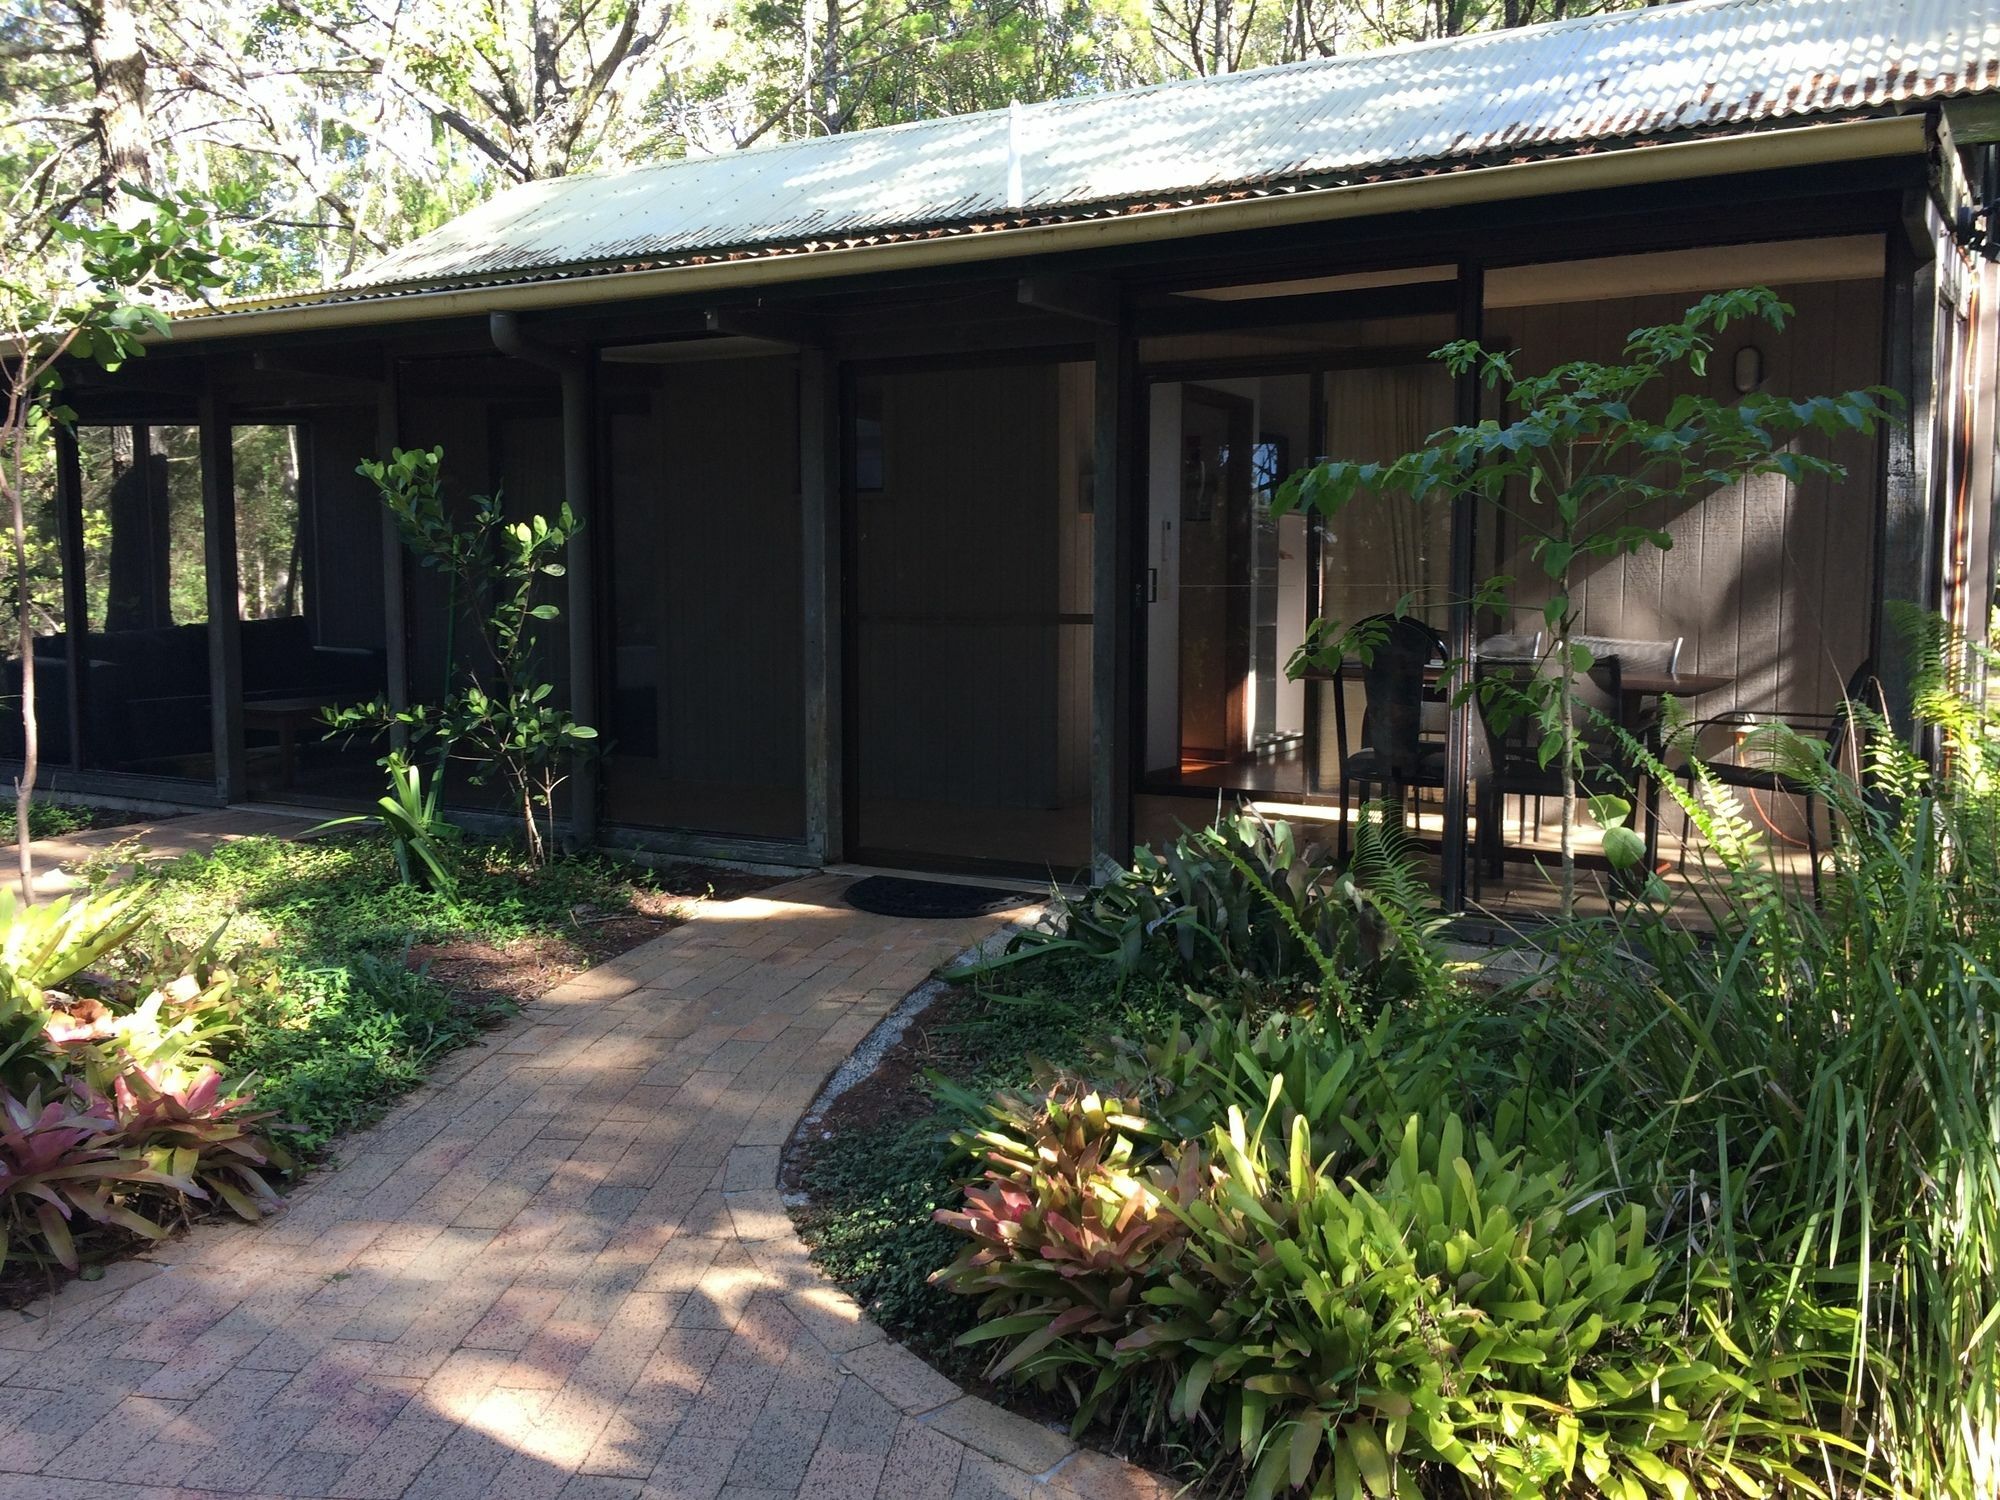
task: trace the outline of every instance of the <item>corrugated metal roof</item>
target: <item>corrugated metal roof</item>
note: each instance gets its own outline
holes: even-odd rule
[[[2000,89],[2000,0],[1698,0],[1694,2],[803,141],[728,155],[519,186],[387,256],[344,284],[346,289],[449,284],[565,267],[653,262],[696,254],[984,221],[1029,219],[1104,204],[1194,198],[1225,191],[1349,181],[1402,169],[1580,149],[1627,138],[1738,129],[1820,115],[1878,112],[1956,94]]]

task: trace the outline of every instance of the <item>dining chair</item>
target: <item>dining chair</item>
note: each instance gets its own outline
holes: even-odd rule
[[[1887,701],[1871,660],[1865,660],[1847,680],[1840,705],[1829,713],[1800,713],[1755,720],[1725,715],[1689,722],[1681,731],[1690,760],[1675,773],[1686,782],[1691,801],[1699,778],[1695,763],[1698,758],[1711,781],[1736,789],[1791,795],[1801,799],[1814,905],[1821,900],[1821,876],[1815,807],[1820,798],[1815,781],[1770,762],[1731,760],[1729,755],[1740,755],[1759,732],[1780,724],[1795,734],[1823,740],[1829,767],[1839,767],[1845,750],[1859,778],[1863,770],[1857,739],[1856,710],[1886,721]],[[1718,758],[1700,755],[1703,734],[1727,733],[1730,741]],[[1692,830],[1692,815],[1684,808],[1683,831],[1678,867],[1683,870]],[[1829,839],[1838,833],[1829,813]]]
[[[1531,631],[1510,631],[1494,633],[1475,642],[1474,652],[1475,660],[1539,663],[1544,653],[1547,632],[1537,628]],[[1527,836],[1527,821],[1531,802],[1538,827],[1542,813],[1541,798],[1524,796],[1516,800],[1519,813],[1516,826],[1523,841]]]
[[[1562,794],[1563,770],[1559,762],[1542,763],[1540,753],[1541,725],[1525,705],[1509,708],[1508,694],[1525,695],[1530,677],[1553,675],[1548,663],[1484,657],[1475,663],[1476,700],[1484,733],[1486,768],[1479,785],[1480,837],[1486,858],[1475,862],[1475,893],[1482,867],[1497,875],[1504,864],[1499,805],[1505,796],[1539,799]],[[1572,717],[1577,727],[1583,757],[1577,782],[1580,797],[1605,793],[1629,794],[1639,774],[1618,738],[1603,729],[1604,719],[1615,721],[1622,698],[1622,661],[1616,654],[1597,657],[1589,671],[1576,676],[1572,684]]]
[[[1355,623],[1354,634],[1366,634],[1376,641],[1363,667],[1364,707],[1360,748],[1350,748],[1344,701],[1335,682],[1336,731],[1340,746],[1338,858],[1346,858],[1349,845],[1349,807],[1356,796],[1365,805],[1371,788],[1379,786],[1400,811],[1408,792],[1445,786],[1445,743],[1426,731],[1426,709],[1443,700],[1441,690],[1425,681],[1426,668],[1444,660],[1445,640],[1436,630],[1411,616],[1375,615]]]
[[[1618,656],[1623,673],[1676,676],[1685,641],[1684,635],[1663,639],[1613,637],[1582,634],[1572,636],[1572,643],[1584,646],[1595,657]],[[1621,696],[1614,720],[1641,741],[1657,760],[1662,748],[1658,738],[1657,703],[1643,710]],[[1645,774],[1642,798],[1635,783],[1634,796],[1645,808],[1646,863],[1649,870],[1657,867],[1660,788],[1652,774]]]
[[[1683,635],[1666,639],[1620,638],[1587,634],[1573,634],[1571,644],[1583,646],[1596,658],[1615,656],[1619,658],[1624,672],[1676,674],[1684,643]]]

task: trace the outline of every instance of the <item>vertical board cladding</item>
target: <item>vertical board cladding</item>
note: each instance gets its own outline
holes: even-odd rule
[[[797,363],[786,356],[655,366],[606,364],[601,371],[608,439],[603,511],[611,530],[607,649],[612,653],[605,808],[611,821],[638,826],[793,839],[805,835],[801,514]]]
[[[1673,537],[1673,546],[1591,564],[1571,591],[1586,633],[1625,638],[1685,638],[1681,669],[1732,676],[1734,686],[1705,696],[1694,707],[1704,717],[1738,711],[1773,715],[1828,712],[1838,701],[1845,681],[1867,656],[1879,465],[1876,439],[1846,438],[1830,442],[1814,436],[1801,445],[1845,464],[1845,478],[1810,477],[1796,485],[1778,476],[1759,476],[1641,517]],[[1797,397],[1836,393],[1879,381],[1881,296],[1876,281],[1851,281],[1775,288],[1797,311],[1781,334],[1762,324],[1733,324],[1719,338],[1702,391],[1733,400],[1736,351],[1753,344],[1761,356],[1764,390]],[[1631,330],[1676,319],[1696,298],[1677,294],[1516,308],[1488,313],[1494,347],[1519,349],[1519,368],[1535,373],[1568,359],[1616,360]],[[1483,551],[1492,571],[1514,575],[1522,602],[1537,609],[1550,590],[1518,534],[1500,539],[1497,559],[1491,517],[1482,515]],[[1654,398],[1660,406],[1683,387],[1666,386]]]
[[[499,492],[511,518],[555,510],[563,499],[560,400],[554,377],[498,355],[404,360],[398,373],[400,447],[443,449],[439,472],[446,502],[462,517],[473,496]],[[467,652],[480,623],[477,603],[461,600],[455,628],[447,620],[448,585],[437,569],[411,565],[407,571],[408,692],[413,703],[437,703],[448,686],[447,639],[460,661],[477,659]],[[560,621],[540,626],[539,678],[555,686],[558,701],[567,701],[566,639]],[[461,765],[447,783],[447,798],[453,805],[492,810],[506,807],[507,793],[498,779],[474,786]],[[546,580],[540,597],[562,608],[564,599],[559,580]]]
[[[1046,624],[1059,609],[1059,554],[1048,545],[1056,520],[1057,381],[1053,366],[1011,366],[892,375],[881,378],[882,486],[857,493],[860,592],[858,601],[861,785],[864,798],[993,806],[1051,806],[1057,802],[1057,706],[1049,689],[1058,680],[1057,640]]]
[[[499,403],[489,408],[489,486],[500,494],[506,519],[516,523],[559,514],[566,497],[562,421],[559,399],[553,392],[548,398]],[[571,674],[568,651],[569,612],[567,591],[561,579],[538,580],[536,595],[562,611],[556,619],[538,623],[535,668],[539,680],[554,685],[556,702],[566,707]]]
[[[377,417],[372,407],[317,411],[305,422],[308,481],[303,487],[302,523],[310,538],[304,595],[315,646],[380,650],[385,646],[384,585],[380,564],[382,503],[373,484],[355,471],[361,461],[374,455]]]

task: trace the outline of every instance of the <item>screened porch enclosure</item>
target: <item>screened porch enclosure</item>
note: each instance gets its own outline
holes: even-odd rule
[[[98,774],[136,795],[204,795],[217,784],[216,623],[226,620],[240,676],[227,718],[241,724],[243,794],[340,798],[353,789],[351,752],[325,742],[315,721],[322,707],[376,697],[384,691],[385,632],[379,564],[379,522],[352,467],[373,436],[371,412],[328,410],[311,414],[243,412],[223,429],[227,458],[207,474],[201,429],[187,420],[81,424],[59,459],[69,475],[31,526],[43,536],[48,566],[36,643],[38,746],[45,771]],[[206,517],[211,493],[226,486],[235,516],[227,569],[215,575],[217,539]],[[0,719],[0,755],[21,754],[20,720]],[[7,693],[19,693],[19,660],[9,659]]]
[[[1455,335],[1449,316],[1291,330],[1281,351],[1247,337],[1141,343],[1147,380],[1142,668],[1136,837],[1155,841],[1239,801],[1321,828],[1328,843],[1383,787],[1343,780],[1370,760],[1370,704],[1361,660],[1285,668],[1315,618],[1339,635],[1369,617],[1410,616],[1436,633],[1420,706],[1424,770],[1408,796],[1415,829],[1436,848],[1463,837],[1520,866],[1549,860],[1558,844],[1559,801],[1524,795],[1485,800],[1467,784],[1463,824],[1451,825],[1447,750],[1453,734],[1481,737],[1464,763],[1484,764],[1488,729],[1471,707],[1453,713],[1449,663],[1457,654],[1533,655],[1547,643],[1542,607],[1552,589],[1532,551],[1531,507],[1477,510],[1455,558],[1451,508],[1363,492],[1335,517],[1272,516],[1275,479],[1322,457],[1385,462],[1467,415],[1462,391],[1429,352]],[[1703,721],[1700,754],[1729,758],[1754,722],[1828,715],[1878,647],[1875,599],[1882,457],[1875,439],[1808,443],[1847,466],[1844,480],[1756,478],[1640,515],[1673,543],[1584,567],[1570,592],[1579,635],[1661,645],[1672,668],[1647,712],[1671,689]],[[1488,269],[1481,312],[1485,345],[1514,352],[1523,373],[1574,360],[1617,361],[1633,328],[1675,320],[1704,292],[1767,283],[1797,309],[1784,331],[1733,324],[1722,336],[1700,389],[1724,401],[1754,389],[1799,396],[1837,393],[1881,381],[1884,244],[1877,235]],[[1803,857],[1801,808],[1784,793],[1750,791],[1740,801],[1780,865]],[[1454,603],[1466,585],[1503,576],[1511,608],[1476,612],[1456,647]],[[1659,823],[1664,860],[1678,861],[1683,821],[1669,800]],[[1476,415],[1507,421],[1498,398],[1482,390]],[[1660,388],[1649,399],[1662,409],[1678,390]]]
[[[846,456],[849,542],[848,841],[852,857],[873,862],[997,868],[1069,879],[1090,863],[1090,681],[1092,529],[1091,368],[1085,363],[1014,360],[972,365],[863,369],[851,381]]]

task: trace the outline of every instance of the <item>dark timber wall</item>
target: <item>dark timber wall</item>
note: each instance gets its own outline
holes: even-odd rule
[[[1765,714],[1827,711],[1838,701],[1844,681],[1867,656],[1879,465],[1873,440],[1811,441],[1808,448],[1840,459],[1849,469],[1845,480],[1812,479],[1796,486],[1778,476],[1763,477],[1708,495],[1676,514],[1652,516],[1675,540],[1668,553],[1646,548],[1628,558],[1598,566],[1574,592],[1586,633],[1639,638],[1686,637],[1682,669],[1734,675],[1735,687],[1705,696],[1694,707],[1704,717],[1738,709]],[[1776,288],[1798,311],[1781,335],[1762,325],[1734,324],[1723,334],[1710,364],[1705,390],[1719,399],[1735,399],[1732,372],[1736,350],[1752,343],[1763,353],[1764,390],[1801,398],[1875,384],[1880,379],[1880,283],[1854,282]],[[1569,358],[1616,359],[1631,329],[1675,319],[1697,298],[1681,294],[1489,311],[1490,344],[1521,349],[1521,368],[1535,372]],[[1531,588],[1540,578],[1539,565],[1512,550],[1501,566]]]

